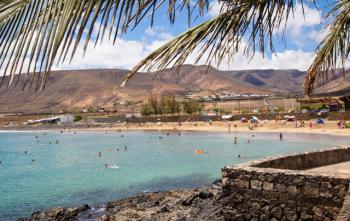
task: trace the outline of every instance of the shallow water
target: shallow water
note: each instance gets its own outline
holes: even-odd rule
[[[167,135],[161,132],[138,132],[122,132],[123,136],[115,132],[88,132],[66,133],[50,132],[45,136],[40,132],[0,132],[0,221],[11,220],[28,215],[37,210],[60,206],[78,206],[86,203],[100,205],[109,201],[137,194],[142,192],[194,187],[209,184],[216,179],[220,178],[220,168],[226,165],[231,165],[268,156],[314,150],[332,146],[349,144],[348,138],[323,135],[301,134],[284,134],[284,140],[280,142],[278,133],[256,133],[254,138],[251,133],[232,133],[182,132],[180,137],[174,133]],[[195,149],[202,149],[207,153],[200,155],[192,154]],[[238,136],[238,145],[233,145],[233,136]],[[105,168],[106,163],[113,168]],[[100,151],[103,157],[97,156]],[[128,150],[123,150],[126,145]],[[236,157],[241,154],[241,158]],[[248,138],[251,142],[247,143]]]

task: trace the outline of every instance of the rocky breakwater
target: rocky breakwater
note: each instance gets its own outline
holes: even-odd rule
[[[313,152],[277,157],[273,157],[246,163],[230,167],[224,167],[222,170],[222,203],[224,216],[226,220],[275,221],[281,220],[290,221],[304,220],[323,221],[337,220],[349,190],[350,178],[343,177],[336,174],[328,173],[318,173],[309,169],[346,161],[350,160],[350,147],[337,147]]]
[[[203,187],[198,189],[178,190],[163,192],[157,192],[144,194],[108,203],[103,212],[97,213],[87,205],[80,208],[56,208],[33,213],[30,217],[20,219],[17,221],[90,221],[94,220],[99,221],[121,221],[125,220],[132,221],[148,221],[161,220],[167,221],[184,220],[193,221],[197,220],[210,221],[219,221],[224,220],[222,212],[221,197],[221,182],[216,182],[211,186]]]

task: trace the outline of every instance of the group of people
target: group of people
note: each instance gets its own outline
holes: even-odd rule
[[[112,168],[116,167],[114,165],[109,163],[105,163],[104,166],[105,164],[105,168],[109,168],[114,167]],[[101,158],[102,158],[103,155],[102,152],[98,152],[98,157]],[[127,151],[128,149],[126,145],[123,149],[125,150],[123,151]],[[119,150],[123,148],[121,148],[117,148],[114,150],[119,151],[121,151]],[[112,152],[113,148],[109,148],[109,152]]]
[[[338,128],[341,128],[342,129],[346,127],[346,121],[344,120],[339,120],[337,123]]]

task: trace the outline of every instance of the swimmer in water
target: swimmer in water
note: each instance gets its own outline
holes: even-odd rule
[[[117,151],[119,151],[119,148],[117,148]]]
[[[237,144],[237,137],[234,137],[234,144]]]
[[[247,139],[247,143],[250,143],[252,141],[248,140]]]
[[[102,157],[102,153],[100,151],[98,154],[99,157]]]
[[[38,139],[38,136],[36,134],[35,138]]]
[[[238,155],[238,158],[241,158],[241,155]]]
[[[24,150],[24,154],[27,154],[29,152],[25,151]]]
[[[121,135],[122,139],[124,136],[125,135]]]
[[[127,147],[125,145],[124,150],[127,150]]]
[[[279,135],[280,140],[283,140],[283,136],[282,131]]]
[[[35,159],[32,159],[32,163],[36,162],[35,161]]]

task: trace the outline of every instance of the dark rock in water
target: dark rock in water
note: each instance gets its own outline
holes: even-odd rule
[[[167,212],[170,212],[170,210],[167,205],[164,206],[158,211],[163,213]]]
[[[137,221],[144,221],[167,220],[171,221],[175,220],[198,221],[224,221],[222,210],[222,201],[220,195],[220,190],[216,187],[211,186],[193,190],[178,190],[163,192],[149,193],[136,196],[107,203],[106,210],[101,213],[96,213],[95,209],[91,209],[87,206],[79,208],[73,208],[67,209],[57,208],[41,212],[34,213],[32,216],[19,220],[22,221],[70,221],[74,220],[79,221]]]
[[[87,205],[83,206],[78,208],[53,208],[45,211],[41,211],[35,212],[30,216],[31,217],[18,219],[18,221],[73,221],[79,214],[80,213],[89,209],[91,208]]]
[[[190,196],[183,201],[182,200],[182,205],[186,206],[190,206],[194,200],[198,197],[198,194],[194,194]]]
[[[207,191],[202,191],[198,194],[199,198],[203,199],[207,199],[212,197],[215,195],[211,192]]]

